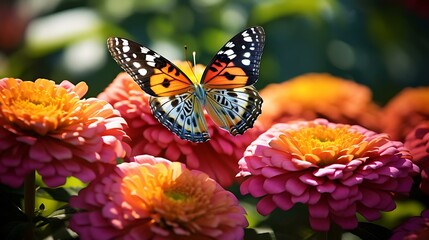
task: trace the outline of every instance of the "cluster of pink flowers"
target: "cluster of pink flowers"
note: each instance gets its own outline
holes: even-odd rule
[[[358,214],[370,222],[379,219],[382,212],[394,211],[397,197],[406,196],[410,193],[414,177],[420,174],[419,186],[423,193],[429,194],[429,88],[407,89],[399,94],[383,108],[372,102],[370,90],[365,86],[326,74],[306,74],[287,82],[266,87],[261,93],[264,100],[263,112],[254,127],[241,136],[233,136],[222,130],[206,116],[211,141],[203,143],[193,143],[178,138],[153,117],[148,101],[149,97],[126,73],[122,73],[96,98],[83,98],[88,89],[85,83],[73,84],[65,80],[59,84],[42,78],[33,82],[10,78],[0,79],[0,183],[16,188],[20,187],[29,173],[37,172],[48,187],[60,187],[68,177],[73,176],[89,184],[70,200],[70,205],[78,211],[70,219],[70,227],[82,239],[244,239],[244,230],[249,224],[245,211],[236,196],[225,188],[240,184],[240,192],[258,199],[256,210],[262,215],[270,215],[276,208],[286,212],[298,204],[304,205],[308,208],[310,226],[314,231],[328,232],[334,224],[342,229],[355,229],[358,225]],[[429,226],[427,210],[421,217],[409,220],[394,231],[394,240],[406,236],[416,236]],[[327,89],[317,94],[312,93],[322,87]],[[188,64],[178,63],[184,69]]]

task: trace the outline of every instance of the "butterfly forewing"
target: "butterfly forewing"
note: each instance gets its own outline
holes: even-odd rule
[[[253,86],[246,86],[241,88],[225,89],[208,89],[207,94],[207,98],[206,109],[213,121],[222,128],[228,131],[233,135],[242,134],[249,128],[251,128],[259,115],[261,113],[262,99]]]
[[[157,53],[130,40],[117,37],[112,37],[107,40],[108,49],[114,59],[136,82],[145,92],[152,96],[172,96],[186,92],[191,88],[192,83],[189,79],[181,70],[168,60]]]
[[[151,97],[149,101],[153,114],[159,121],[161,123],[171,131],[181,138],[187,140],[195,142],[204,142],[208,140],[209,136],[201,103],[196,99],[194,94],[187,92],[179,95],[166,97]]]
[[[224,89],[241,87],[254,84],[258,80],[259,74],[259,68],[263,49],[265,41],[265,35],[262,27],[257,26],[245,30],[228,41],[218,52],[207,66],[207,67],[200,82],[208,88]]]

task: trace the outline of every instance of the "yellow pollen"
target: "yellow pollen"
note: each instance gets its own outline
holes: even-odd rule
[[[169,224],[180,225],[182,229],[186,229],[191,232],[196,231],[192,222],[197,219],[212,211],[210,201],[216,185],[212,182],[206,182],[208,176],[204,174],[199,176],[194,175],[188,170],[182,168],[180,163],[175,162],[168,167],[162,164],[157,164],[150,166],[143,166],[131,176],[125,177],[123,183],[123,194],[125,200],[133,206],[137,208],[141,208],[142,212],[151,213],[152,220],[163,227],[168,227]]]
[[[361,153],[361,150],[367,146],[367,142],[363,141],[364,135],[358,132],[351,130],[349,126],[343,126],[332,128],[322,125],[315,126],[311,126],[292,131],[288,131],[283,135],[278,138],[283,142],[282,147],[292,154],[296,158],[311,162],[319,166],[325,166],[336,163],[345,163],[350,161],[355,158],[355,156]]]
[[[0,89],[1,98],[0,101],[1,108],[0,117],[11,124],[18,127],[23,130],[34,131],[40,135],[44,135],[49,132],[55,130],[68,120],[80,99],[78,95],[72,92],[70,93],[64,88],[56,85],[53,81],[43,79],[39,79],[34,82],[27,81],[19,82],[14,79],[7,79],[8,88]]]

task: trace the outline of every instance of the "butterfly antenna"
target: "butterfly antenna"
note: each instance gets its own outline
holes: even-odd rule
[[[196,62],[196,53],[197,52],[193,51],[193,66],[192,66],[190,61],[187,61],[187,45],[184,45],[184,58],[187,63],[188,63],[189,67],[192,71],[196,82],[197,81],[198,81],[196,73],[196,68],[195,70]]]
[[[194,71],[194,75],[196,75],[195,69],[196,65],[196,53],[194,50],[192,54],[193,55],[193,59]]]
[[[188,51],[187,45],[184,45],[184,61],[187,62],[190,68],[191,69],[192,69],[192,65],[191,64],[187,59],[187,49]]]

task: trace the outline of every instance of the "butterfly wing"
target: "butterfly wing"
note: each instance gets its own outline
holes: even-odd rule
[[[174,96],[164,97],[151,97],[149,101],[154,116],[167,128],[181,138],[187,140],[195,142],[206,142],[209,138],[208,130],[206,124],[202,105],[198,99],[196,99],[195,94],[189,92],[188,92]]]
[[[194,87],[190,79],[175,65],[157,53],[130,40],[116,37],[112,37],[107,40],[108,49],[114,59],[137,83],[143,90],[151,96],[149,101],[151,109],[156,119],[171,131],[183,139],[195,142],[203,142],[208,140],[209,136],[201,102],[195,96],[193,92]]]
[[[243,134],[245,130],[252,127],[257,118],[261,114],[262,99],[256,90],[252,85],[258,80],[260,62],[265,41],[264,28],[256,26],[245,30],[235,36],[220,49],[206,69],[201,81],[207,93],[206,104],[206,109],[213,121],[222,128],[228,131],[233,135],[239,134]]]
[[[176,66],[168,60],[163,57],[159,54],[130,40],[117,37],[112,37],[107,40],[108,49],[114,59],[137,83],[145,92],[152,96],[172,96],[186,92],[191,89],[192,84],[191,80]]]
[[[207,94],[206,109],[209,114],[215,123],[222,128],[228,131],[233,135],[242,134],[249,128],[252,127],[257,118],[261,112],[262,100],[255,88],[252,86],[244,86],[246,87],[227,89],[208,89]]]
[[[247,29],[235,36],[224,45],[218,52],[207,66],[202,78],[201,83],[208,88],[225,89],[241,87],[254,84],[258,79],[260,62],[265,41],[265,36],[263,28],[258,26]]]

